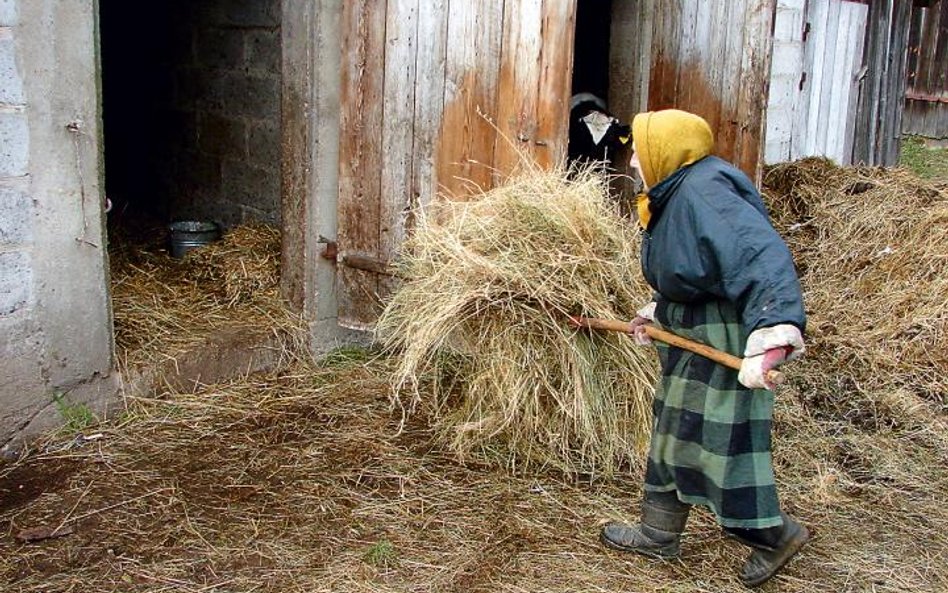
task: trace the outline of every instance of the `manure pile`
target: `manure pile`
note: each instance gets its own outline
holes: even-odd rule
[[[569,472],[609,474],[622,465],[640,468],[650,420],[650,402],[657,366],[651,349],[636,347],[628,335],[580,332],[566,323],[568,314],[629,320],[651,298],[638,267],[638,238],[634,227],[617,215],[602,177],[589,170],[568,179],[562,171],[529,171],[469,202],[442,202],[435,211],[419,213],[417,229],[399,252],[398,274],[404,281],[388,303],[377,326],[377,336],[399,362],[394,381],[398,390],[397,398],[407,411],[421,404],[434,414],[441,438],[460,454],[486,454],[515,471],[532,464],[555,466]]]
[[[824,159],[807,159],[770,168],[763,178],[775,224],[790,246],[800,273],[809,320],[807,356],[791,373],[813,402],[841,417],[859,420],[874,428],[901,422],[915,423],[943,434],[933,434],[937,441],[947,436],[945,419],[948,408],[948,186],[928,183],[905,170],[861,167],[841,168]]]

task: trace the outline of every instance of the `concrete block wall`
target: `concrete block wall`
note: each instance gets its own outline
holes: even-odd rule
[[[112,369],[112,339],[106,283],[101,203],[94,0],[0,0],[0,454],[9,452],[26,438],[63,423],[64,405],[101,415],[117,400],[118,380]]]
[[[168,179],[175,180],[169,190],[172,197],[171,213],[174,218],[195,217],[213,219],[228,226],[249,220],[261,220],[279,225],[281,209],[280,168],[281,34],[281,0],[202,0],[190,3],[190,8],[173,21],[175,43],[181,50],[172,65],[173,91],[167,111],[169,119],[167,129],[179,131],[167,143]]]

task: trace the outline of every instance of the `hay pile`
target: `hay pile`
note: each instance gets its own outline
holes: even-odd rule
[[[398,274],[405,280],[388,303],[377,325],[377,337],[399,360],[394,382],[411,399],[407,409],[421,403],[433,410],[441,437],[460,453],[489,453],[514,470],[529,463],[550,464],[569,472],[610,473],[620,464],[639,463],[649,427],[650,399],[657,366],[650,351],[636,347],[626,334],[593,334],[573,329],[565,322],[568,314],[631,320],[636,309],[650,299],[637,264],[638,240],[632,226],[618,217],[608,200],[604,179],[587,171],[568,181],[562,171],[529,171],[469,202],[444,202],[434,212],[420,213],[416,230],[399,255]]]
[[[270,333],[287,353],[303,351],[304,336],[301,318],[287,308],[279,293],[280,234],[278,230],[259,224],[234,227],[220,241],[188,253],[184,259],[173,259],[167,251],[166,232],[162,227],[140,229],[132,236],[119,230],[110,233],[111,288],[117,352],[120,363],[126,369],[138,369],[171,360],[201,344],[213,333],[222,329],[242,328],[265,335]]]
[[[833,408],[838,415],[880,425],[914,419],[926,425],[942,426],[948,403],[948,188],[921,180],[906,170],[875,168],[841,168],[824,159],[809,159],[770,168],[764,179],[776,225],[789,244],[799,266],[809,318],[809,353],[797,375],[805,392],[821,406]]]

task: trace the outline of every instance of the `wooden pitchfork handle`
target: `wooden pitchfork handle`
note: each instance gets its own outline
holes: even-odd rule
[[[649,324],[645,324],[645,330],[648,336],[655,340],[693,352],[729,368],[740,371],[743,359],[707,345],[677,335]],[[633,330],[630,323],[616,320],[571,316],[571,320],[578,326],[592,329],[622,332],[632,334]],[[766,377],[769,383],[778,385],[784,382],[785,377],[782,372],[775,370],[769,370]]]

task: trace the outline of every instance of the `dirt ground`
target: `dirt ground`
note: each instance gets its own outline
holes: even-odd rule
[[[276,370],[203,387],[196,393],[162,388],[153,397],[128,399],[125,411],[101,425],[49,435],[16,461],[0,461],[0,591],[35,592],[261,592],[384,591],[563,592],[592,591],[743,592],[737,576],[748,550],[723,536],[706,510],[696,510],[688,524],[680,560],[658,561],[606,550],[597,541],[599,526],[609,519],[635,520],[641,495],[639,473],[627,471],[612,479],[585,480],[540,470],[516,476],[481,459],[461,459],[439,445],[423,412],[407,419],[392,405],[387,381],[392,361],[356,349],[339,351],[319,363],[288,361]],[[811,529],[814,540],[763,592],[948,592],[948,433],[945,421],[946,394],[928,394],[937,415],[895,414],[848,374],[830,375],[820,359],[832,354],[828,321],[820,320],[812,355],[786,368],[791,381],[778,389],[774,434],[777,477],[783,505]]]
[[[196,394],[166,393],[155,399],[130,401],[127,414],[101,429],[102,438],[81,444],[65,433],[49,440],[22,461],[0,468],[0,589],[21,591],[741,591],[736,576],[747,550],[722,536],[705,511],[692,515],[679,561],[656,561],[604,550],[596,540],[600,523],[611,518],[635,519],[640,494],[635,474],[600,482],[578,482],[550,473],[516,476],[477,463],[460,461],[434,444],[423,417],[416,417],[400,432],[401,412],[391,409],[383,361],[362,361],[356,352],[319,367],[297,366],[208,388]],[[766,591],[948,591],[948,529],[934,519],[948,494],[945,451],[933,451],[926,434],[854,426],[790,387],[780,395],[776,419],[776,458],[784,505],[813,529],[814,541]],[[838,445],[827,458],[820,443],[829,438]]]

